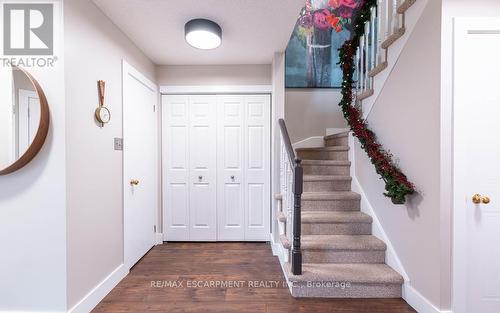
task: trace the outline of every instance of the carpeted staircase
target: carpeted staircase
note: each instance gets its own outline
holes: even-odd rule
[[[325,148],[297,148],[297,156],[303,160],[304,176],[304,193],[302,199],[302,236],[301,240],[303,259],[303,274],[299,276],[291,275],[289,264],[285,264],[286,273],[291,286],[293,296],[300,297],[382,298],[401,297],[401,288],[404,278],[385,264],[386,243],[371,235],[372,218],[360,211],[360,195],[351,191],[350,163],[348,159],[348,133],[344,133],[325,137]],[[284,248],[290,249],[290,242],[284,234],[280,239]],[[281,212],[277,219],[282,223],[286,223],[287,216]]]

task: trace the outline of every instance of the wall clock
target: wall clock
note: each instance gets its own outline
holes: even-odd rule
[[[105,82],[101,80],[98,81],[99,101],[99,106],[96,110],[95,113],[95,119],[103,125],[110,122],[111,116],[109,109],[104,106],[105,88]]]

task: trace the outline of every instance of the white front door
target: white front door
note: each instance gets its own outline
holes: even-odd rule
[[[123,109],[124,159],[124,240],[125,264],[129,269],[146,254],[155,244],[155,233],[158,205],[158,165],[157,118],[156,107],[158,96],[157,87],[129,65],[124,62],[123,71]]]
[[[483,19],[457,19],[455,30],[454,108],[455,112],[454,138],[455,142],[455,204],[454,213],[455,217],[454,286],[454,312],[461,313],[470,312],[493,313],[500,312],[500,245],[497,241],[500,237],[500,166],[499,162],[500,150],[500,94],[499,90],[500,58],[500,18],[487,18]]]

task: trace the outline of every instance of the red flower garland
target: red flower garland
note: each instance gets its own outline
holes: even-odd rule
[[[341,106],[345,117],[353,133],[359,140],[362,147],[368,155],[377,172],[385,182],[386,196],[391,198],[393,203],[397,204],[401,204],[405,203],[407,195],[413,194],[415,190],[414,186],[401,171],[393,160],[392,155],[383,148],[381,144],[377,142],[375,133],[368,128],[367,122],[363,119],[360,110],[351,105],[355,99],[352,86],[354,85],[353,75],[355,71],[354,59],[359,43],[359,38],[363,35],[365,22],[369,21],[371,13],[370,8],[376,4],[376,0],[367,0],[359,9],[358,14],[354,28],[354,34],[352,39],[346,42],[340,50],[340,64],[343,71],[344,80],[342,86],[342,93],[343,97],[339,105]]]

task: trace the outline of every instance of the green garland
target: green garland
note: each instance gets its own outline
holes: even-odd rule
[[[354,24],[353,35],[350,40],[346,41],[340,49],[340,64],[343,70],[342,99],[339,105],[342,109],[344,117],[347,121],[353,133],[359,140],[362,147],[368,155],[377,172],[385,182],[385,187],[386,191],[384,195],[390,198],[394,204],[404,204],[406,201],[406,196],[413,194],[415,190],[414,186],[401,171],[393,160],[392,155],[383,148],[376,138],[374,132],[369,129],[366,120],[363,119],[362,114],[356,107],[352,106],[354,98],[353,89],[354,81],[353,77],[356,69],[355,64],[355,59],[356,51],[359,46],[360,39],[364,32],[364,26],[366,22],[370,21],[371,15],[371,7],[376,6],[377,0],[365,0],[356,11],[357,17]]]

